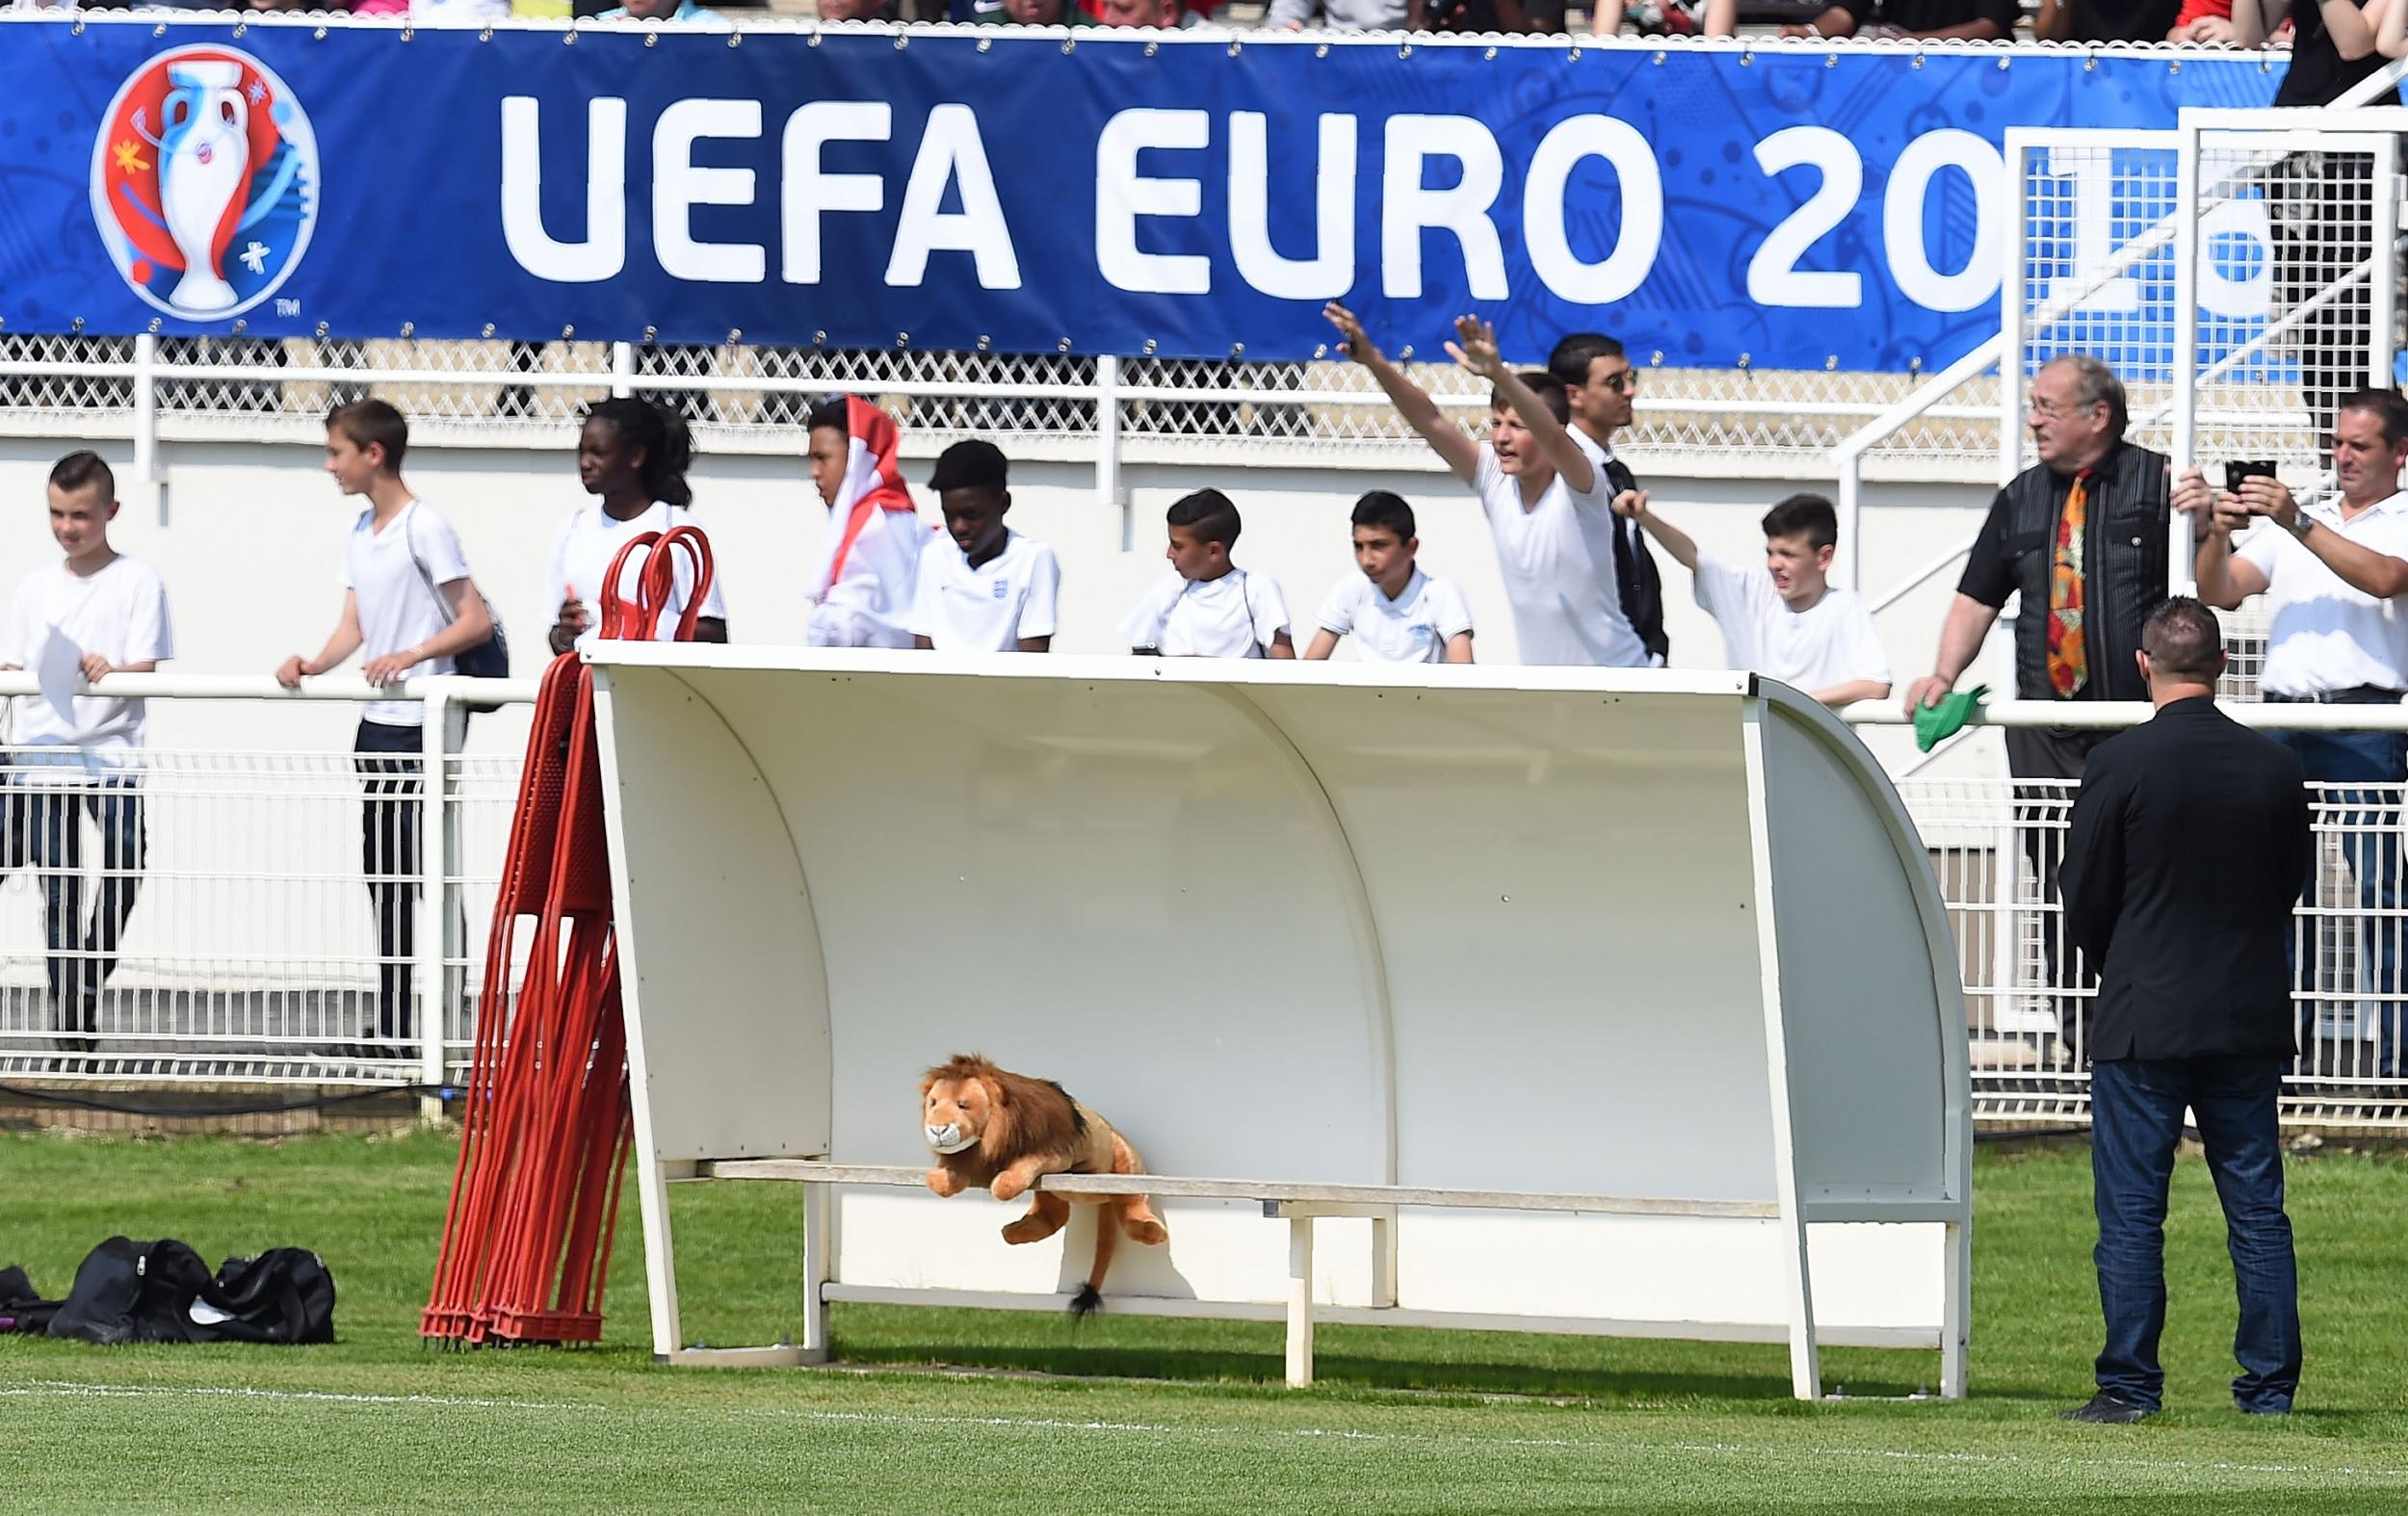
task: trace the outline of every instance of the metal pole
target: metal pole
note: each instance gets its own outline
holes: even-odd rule
[[[2192,466],[2197,443],[2196,431],[2198,357],[2198,234],[2201,131],[2197,125],[2186,123],[2178,128],[2173,296],[2175,324],[2168,372],[2173,383],[2170,448],[2173,466],[2178,472]],[[2184,521],[2169,523],[2167,570],[2169,589],[2179,594],[2195,590],[2195,551],[2192,532]]]
[[[444,1006],[443,984],[449,908],[447,886],[449,852],[443,833],[451,744],[447,738],[452,695],[444,682],[436,681],[422,697],[422,771],[419,792],[419,893],[421,905],[410,949],[415,960],[415,995],[420,1044],[419,1083],[431,1088],[420,1100],[421,1119],[431,1124],[441,1119],[443,1102],[431,1090],[444,1083]],[[429,908],[440,914],[432,926],[423,918]]]
[[[1862,578],[1861,486],[1861,451],[1844,442],[1836,452],[1839,471],[1837,513],[1840,543],[1836,565],[1839,571],[1834,577],[1841,587],[1861,594]]]
[[[1096,369],[1096,484],[1098,500],[1106,506],[1121,509],[1122,551],[1130,550],[1133,526],[1122,494],[1119,468],[1120,412],[1119,359],[1115,354],[1099,356]]]
[[[633,391],[632,380],[635,375],[634,345],[623,341],[612,344],[612,394],[614,398],[627,398]]]
[[[2048,147],[2018,141],[2020,133],[2010,133],[2007,165],[2009,263],[2002,278],[1998,375],[2000,481],[2002,487],[2021,472],[2022,401],[2021,389],[2025,367],[2025,281],[2031,264],[2028,235],[2029,176],[2027,166],[2029,153],[2051,151]]]
[[[156,336],[146,333],[136,336],[134,349],[133,413],[134,476],[140,484],[152,494],[156,523],[163,527],[169,525],[168,495],[158,463],[158,426],[157,386],[158,344]]]
[[[2390,388],[2395,382],[2397,333],[2395,329],[2399,188],[2398,139],[2386,133],[2376,138],[2369,231],[2372,334],[2369,386],[2376,389]]]

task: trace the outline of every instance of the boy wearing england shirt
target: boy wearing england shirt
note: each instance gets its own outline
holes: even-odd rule
[[[1290,659],[1296,657],[1281,588],[1268,576],[1252,576],[1233,564],[1230,553],[1243,526],[1235,504],[1219,490],[1208,488],[1186,495],[1169,507],[1167,558],[1173,570],[1139,601],[1123,622],[1123,632],[1134,652],[1147,655]]]
[[[45,693],[16,701],[14,767],[12,794],[1,804],[21,803],[28,855],[42,882],[52,1024],[67,1052],[92,1052],[101,991],[117,961],[117,946],[135,902],[147,848],[138,778],[146,709],[144,700],[67,694],[45,677]],[[0,667],[65,670],[88,683],[118,673],[150,672],[173,653],[164,584],[150,567],[114,550],[106,530],[118,511],[113,472],[95,454],[83,450],[61,458],[48,477],[49,528],[65,558],[26,575],[12,601],[0,652]],[[88,813],[100,835],[103,877],[88,930],[84,923],[83,823]]]
[[[1479,497],[1492,531],[1524,664],[1646,667],[1651,656],[1624,611],[1616,585],[1614,544],[1618,530],[1608,475],[1567,431],[1568,402],[1562,383],[1541,370],[1518,375],[1502,363],[1492,327],[1476,317],[1459,317],[1448,350],[1460,365],[1488,380],[1492,387],[1488,441],[1476,441],[1438,408],[1432,399],[1380,353],[1352,312],[1332,301],[1323,313],[1345,338],[1340,350],[1370,370],[1403,417]]]
[[[1050,547],[1008,529],[1008,459],[991,442],[974,438],[953,445],[940,457],[930,479],[954,549],[933,543],[918,554],[915,585],[907,623],[917,648],[953,651],[1046,653],[1056,629],[1060,569]]]
[[[1632,491],[1616,499],[1615,510],[1635,520],[1694,577],[1696,602],[1713,615],[1722,630],[1731,666],[1773,677],[1834,708],[1888,695],[1892,677],[1870,613],[1858,596],[1826,583],[1838,533],[1835,507],[1824,497],[1801,493],[1781,500],[1761,521],[1767,543],[1763,571],[1717,560],[1650,509],[1646,491]]]
[[[337,667],[358,650],[367,655],[361,673],[371,686],[389,686],[413,675],[452,674],[455,655],[489,640],[493,625],[452,527],[409,491],[399,471],[407,441],[407,423],[390,404],[371,399],[338,406],[327,416],[326,468],[346,496],[366,499],[347,536],[337,580],[345,590],[339,621],[315,658],[290,657],[275,671],[285,688]],[[423,708],[417,701],[368,701],[354,738],[354,769],[363,777],[362,868],[377,918],[380,965],[376,1056],[407,1058],[413,1033],[412,970],[419,871],[419,805]]]
[[[1363,495],[1352,511],[1352,537],[1359,571],[1335,586],[1319,615],[1320,628],[1304,656],[1308,660],[1329,659],[1343,637],[1354,636],[1359,659],[1378,663],[1473,663],[1473,621],[1466,601],[1452,581],[1431,578],[1417,566],[1418,542],[1411,507],[1392,492],[1375,490]]]

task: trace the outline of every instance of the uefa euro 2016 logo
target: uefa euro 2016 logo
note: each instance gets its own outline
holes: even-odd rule
[[[199,44],[162,52],[128,78],[110,104],[94,147],[90,189],[98,228],[118,269],[141,299],[170,316],[205,321],[238,315],[266,300],[284,282],[305,253],[317,217],[321,168],[316,138],[307,118],[283,82],[256,60],[235,49]]]

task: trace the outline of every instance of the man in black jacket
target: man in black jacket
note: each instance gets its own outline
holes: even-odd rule
[[[2186,1106],[2194,1114],[2224,1212],[2239,1297],[2235,1400],[2245,1413],[2288,1412],[2302,1366],[2295,1265],[2285,1199],[2276,1110],[2283,1064],[2294,1052],[2287,949],[2294,898],[2313,848],[2300,759],[2288,747],[2236,724],[2213,704],[2226,658],[2215,614],[2194,599],[2171,599],[2147,619],[2138,663],[2158,715],[2096,748],[2072,816],[2061,879],[2070,938],[2100,971],[2091,1087],[2097,1271],[2107,1332],[2093,1399],[2065,1416],[2091,1424],[2138,1421],[2160,1408],[2163,1377],[2157,1353],[2166,1313],[2162,1255],[2169,1181]]]
[[[2027,411],[2039,461],[2000,490],[1974,544],[1943,629],[1932,673],[1908,687],[1907,714],[1944,698],[1971,665],[2010,596],[2021,596],[2014,636],[2017,697],[2024,700],[2140,700],[2148,697],[2134,662],[2143,619],[2168,593],[2169,466],[2167,457],[2124,441],[2130,414],[2124,387],[2111,370],[2095,358],[2077,354],[2055,358],[2032,376]],[[2109,735],[2103,729],[2018,727],[2005,731],[2008,770],[2016,779],[2043,782],[2017,787],[2018,833],[2044,904],[2057,897],[2053,826],[2064,781],[2081,781],[2089,752]],[[2066,997],[2057,1003],[2061,1034],[2076,1059],[2088,1054],[2077,1023],[2081,1003]],[[2066,985],[2059,933],[2044,928],[2041,941],[2047,985]]]

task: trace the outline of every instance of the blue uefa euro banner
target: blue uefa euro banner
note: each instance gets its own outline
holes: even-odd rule
[[[1995,329],[2009,202],[2001,144],[2007,126],[2171,127],[2180,106],[2264,104],[2276,80],[2253,59],[2030,52],[1439,45],[1038,35],[456,31],[144,22],[0,22],[0,330],[613,340],[1298,359],[1325,353],[1324,300],[1351,302],[1392,345],[1432,353],[1459,310],[1495,319],[1508,353],[1537,355],[1564,330],[1601,328],[1670,365],[1897,371],[1946,364]]]

